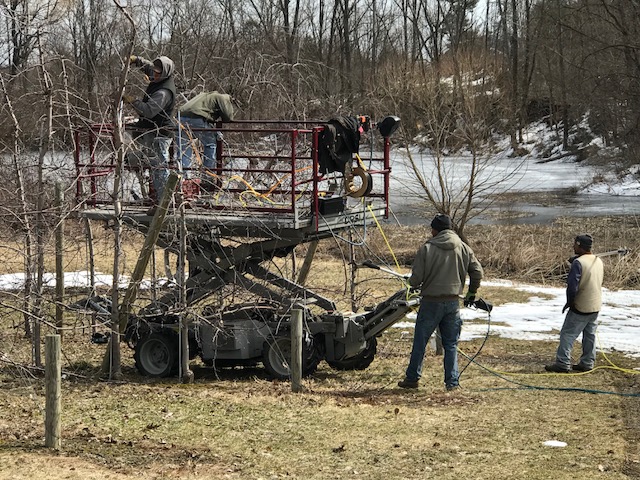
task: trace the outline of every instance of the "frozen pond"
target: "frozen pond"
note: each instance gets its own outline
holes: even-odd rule
[[[472,223],[500,223],[504,224],[547,223],[560,216],[590,216],[640,214],[640,195],[618,195],[603,193],[584,193],[583,189],[590,183],[597,172],[591,167],[567,159],[546,163],[497,156],[483,162],[483,169],[478,175],[479,180],[486,188],[483,194],[487,196],[510,192],[509,200],[494,202],[488,211],[474,219]],[[419,183],[404,151],[398,150],[392,153],[391,196],[390,204],[393,212],[402,224],[422,223],[436,212],[424,200],[424,190]],[[445,157],[442,162],[448,184],[452,190],[463,190],[471,170],[471,159],[467,156]],[[413,158],[419,171],[431,189],[438,191],[437,177],[433,157],[416,151],[411,151]],[[518,193],[524,194],[520,200]]]
[[[626,188],[618,189],[607,186],[585,190],[596,174],[602,174],[591,167],[566,158],[547,163],[537,163],[535,159],[510,158],[504,154],[482,159],[483,166],[477,177],[485,187],[481,195],[488,196],[507,192],[511,193],[508,200],[494,202],[486,212],[471,221],[477,224],[519,224],[548,223],[560,216],[640,215],[640,188],[636,183]],[[407,151],[396,146],[391,153],[390,205],[394,215],[403,224],[425,223],[435,212],[424,199],[425,194],[409,164]],[[467,155],[444,157],[442,163],[449,186],[452,190],[462,191],[470,175],[472,159]],[[75,171],[72,154],[57,153],[46,157],[47,179],[60,179],[67,181],[73,178]],[[438,190],[433,155],[412,148],[411,154],[420,173],[431,189]],[[37,165],[37,153],[32,153],[25,161],[32,165]],[[0,157],[0,164],[10,166],[11,158],[5,155]],[[29,167],[29,174],[35,175],[35,167]],[[362,156],[366,163],[367,153],[362,151]]]

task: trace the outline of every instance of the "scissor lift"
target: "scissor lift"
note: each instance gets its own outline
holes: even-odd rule
[[[208,311],[194,323],[191,351],[200,355],[205,363],[228,364],[264,363],[272,375],[283,378],[289,375],[287,359],[290,311],[294,305],[304,310],[306,338],[304,373],[311,373],[322,358],[336,368],[367,368],[375,353],[375,337],[407,312],[417,302],[408,300],[403,289],[368,313],[345,315],[338,313],[334,302],[268,269],[265,262],[290,254],[297,245],[330,237],[346,229],[367,226],[388,215],[390,160],[390,136],[400,120],[389,116],[363,134],[362,147],[344,171],[320,174],[319,153],[321,135],[326,126],[323,122],[236,122],[211,129],[219,133],[215,166],[208,171],[197,165],[184,172],[180,165],[170,165],[188,179],[182,182],[183,208],[170,208],[157,245],[177,252],[176,230],[183,221],[189,233],[187,255],[189,274],[185,282],[186,298],[181,302],[181,288],[169,288],[130,318],[127,337],[134,346],[137,366],[142,373],[157,376],[170,375],[177,367],[177,305],[192,306],[230,285],[241,287],[260,300],[248,305],[228,305]],[[110,194],[116,177],[111,126],[96,125],[76,133],[77,201],[84,207],[81,214],[90,219],[113,222],[115,212]],[[149,167],[139,155],[128,153],[123,175],[122,222],[143,233],[147,232],[153,219],[149,211]],[[176,135],[186,135],[190,132],[177,131]]]

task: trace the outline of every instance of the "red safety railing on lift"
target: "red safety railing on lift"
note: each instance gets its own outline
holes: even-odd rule
[[[319,140],[324,127],[320,122],[256,121],[240,121],[219,125],[209,130],[222,133],[224,138],[217,141],[215,167],[203,177],[213,180],[213,192],[196,189],[193,207],[232,213],[235,209],[250,212],[261,212],[273,214],[300,214],[303,207],[316,217],[320,212],[319,198],[332,195],[328,184],[335,176],[319,174],[318,150]],[[95,124],[75,131],[75,163],[77,171],[76,199],[78,203],[90,207],[111,205],[112,183],[115,177],[116,157],[113,140],[113,126],[108,124]],[[374,180],[374,188],[366,197],[379,199],[384,204],[386,217],[388,212],[390,161],[390,142],[388,137],[383,137],[382,157],[372,154],[363,161],[369,163],[368,172]],[[125,162],[124,171],[140,174],[138,180],[144,178],[140,164],[133,165]],[[149,198],[128,198],[125,194],[123,205],[139,205]],[[276,179],[271,186],[252,184],[259,177]],[[285,138],[285,141],[270,145],[270,137]],[[175,160],[168,168],[182,170]],[[125,148],[133,147],[136,142],[129,142]],[[257,201],[244,201],[253,195]],[[151,165],[143,165],[142,170],[149,170]],[[179,163],[181,155],[173,155]],[[197,173],[203,175],[202,169],[196,168]],[[302,127],[290,128],[293,123]],[[136,131],[127,127],[129,134]],[[203,129],[192,129],[195,133]],[[378,187],[381,178],[382,188]],[[237,165],[243,161],[246,165]]]

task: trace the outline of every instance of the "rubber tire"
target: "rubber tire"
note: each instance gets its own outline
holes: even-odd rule
[[[289,336],[278,336],[264,343],[262,362],[269,375],[275,379],[282,380],[287,380],[291,378],[291,374],[289,364],[291,356],[291,340]],[[302,373],[302,377],[307,377],[315,372],[321,359],[311,336],[305,334],[303,341],[303,349],[302,354],[303,358]]]
[[[178,348],[175,336],[163,333],[152,333],[149,335],[145,336],[138,341],[135,346],[134,357],[136,367],[141,374],[151,377],[167,377],[176,373],[178,365]]]
[[[343,360],[335,361],[331,361],[327,360],[327,362],[333,369],[342,371],[353,370],[365,370],[374,360],[377,350],[377,340],[375,337],[367,341],[364,349],[356,355]]]

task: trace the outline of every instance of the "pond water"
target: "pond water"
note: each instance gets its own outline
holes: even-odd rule
[[[483,196],[493,199],[487,210],[472,220],[471,224],[532,224],[549,223],[562,216],[640,215],[640,189],[637,196],[629,195],[595,194],[583,193],[583,189],[590,183],[598,172],[592,167],[569,160],[559,160],[547,163],[538,163],[534,160],[525,161],[499,156],[487,160],[479,177],[481,183],[485,188]],[[397,151],[393,154],[390,207],[397,220],[403,224],[413,224],[424,223],[436,213],[424,199],[424,191],[417,181],[406,152]],[[465,183],[469,177],[471,165],[471,157],[461,155],[443,159],[447,180],[452,190],[465,188]],[[418,169],[430,188],[437,189],[434,161],[432,156],[413,151],[412,155]]]
[[[622,195],[585,193],[584,187],[591,183],[595,175],[602,174],[592,167],[567,158],[547,163],[537,163],[535,159],[524,160],[498,155],[483,161],[483,169],[478,176],[485,186],[484,197],[496,199],[496,195],[507,194],[506,198],[493,200],[489,208],[469,223],[476,224],[539,224],[549,223],[561,216],[585,217],[611,215],[640,215],[640,187]],[[409,156],[405,150],[398,148],[392,151],[392,169],[390,187],[390,206],[394,217],[389,221],[398,221],[403,224],[422,224],[431,219],[436,212],[424,198],[424,193],[408,160]],[[463,155],[444,157],[443,162],[447,180],[453,190],[462,190],[469,177],[471,166],[471,157]],[[58,154],[45,159],[49,170],[47,178],[72,178],[75,172],[73,157],[69,154]],[[420,173],[432,189],[437,189],[433,155],[412,148],[411,154]],[[10,165],[10,156],[0,156],[0,164]],[[37,157],[34,153],[31,163],[37,164]]]

